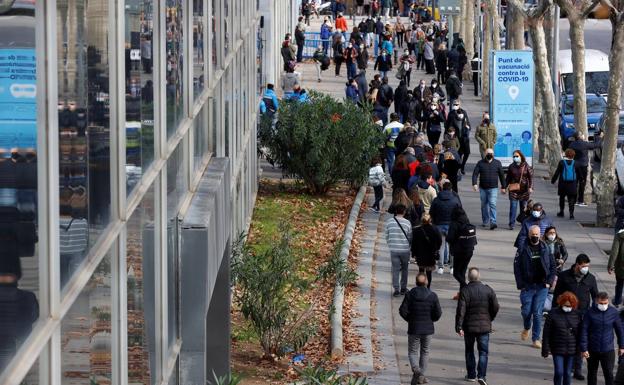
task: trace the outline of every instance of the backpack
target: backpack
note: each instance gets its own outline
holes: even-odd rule
[[[383,184],[383,179],[381,179],[379,173],[378,175],[376,168],[378,167],[371,167],[369,171],[369,175],[368,184],[372,187],[377,187]]]
[[[469,223],[463,225],[459,231],[458,243],[459,249],[465,249],[472,250],[477,243],[476,231],[476,227]]]
[[[568,182],[572,182],[576,181],[576,175],[574,165],[575,161],[571,159],[571,163],[569,165],[564,159],[563,163],[562,180]]]

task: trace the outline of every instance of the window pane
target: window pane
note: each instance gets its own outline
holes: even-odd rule
[[[72,2],[57,2],[58,36],[58,69],[60,197],[60,228],[61,284],[65,285],[110,219],[111,196],[110,191],[110,146],[108,48],[108,12],[106,0],[77,0]]]
[[[125,37],[126,47],[125,51],[126,117],[126,158],[127,194],[131,193],[146,168],[150,165],[154,158],[154,134],[153,127],[154,115],[153,96],[154,92],[152,71],[153,67],[153,1],[149,0],[134,1],[126,0],[125,14],[126,26]]]
[[[167,137],[171,136],[184,116],[183,78],[184,74],[183,68],[184,64],[183,58],[184,52],[184,38],[183,34],[184,26],[182,0],[167,0],[166,22],[167,28],[166,32],[167,40],[166,44],[167,60],[166,66],[167,80],[166,94],[167,108]]]
[[[61,372],[63,384],[106,385],[111,384],[111,341],[111,257],[107,254],[96,269],[92,276],[64,318],[61,325]]]
[[[225,145],[225,156],[229,156],[230,130],[229,123],[230,125],[230,108],[232,97],[232,90],[230,78],[230,66],[226,71],[223,91],[225,94],[225,109],[224,113],[225,123],[224,129]]]
[[[230,29],[230,25],[231,25],[229,16],[230,12],[229,7],[229,0],[223,0],[223,4],[224,26],[224,59],[229,54],[230,34],[231,33]]]
[[[37,251],[37,151],[36,70],[35,37],[35,17],[34,6],[25,9],[15,3],[5,15],[0,15],[0,91],[0,263],[0,278],[3,282],[0,286],[0,342],[0,373],[4,369],[31,331],[34,323],[39,317],[39,308],[37,298],[39,287],[39,275]]]
[[[193,0],[193,80],[194,100],[196,100],[204,89],[204,40],[204,17],[203,12],[204,0]]]
[[[212,58],[212,64],[215,69],[218,63],[217,60],[218,56],[217,45],[217,39],[218,41],[217,35],[220,31],[219,25],[218,8],[218,4],[216,0],[212,0],[211,17],[211,22],[212,50],[211,54]]]
[[[212,127],[211,131],[212,143],[210,149],[213,153],[217,152],[217,136],[220,129],[220,103],[217,103],[217,100],[221,100],[221,87],[220,85],[214,88],[215,95],[212,99],[212,107],[211,111],[212,115]]]
[[[128,383],[138,385],[149,385],[156,382],[155,327],[155,296],[154,223],[154,191],[152,186],[148,191],[140,204],[129,219],[127,227],[127,267],[128,359]]]
[[[194,122],[194,135],[193,139],[194,145],[194,171],[199,167],[204,156],[208,151],[208,123],[207,116],[208,104],[205,104],[199,114],[196,118]]]

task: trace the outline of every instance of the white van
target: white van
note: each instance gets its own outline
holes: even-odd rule
[[[586,94],[599,94],[606,97],[608,92],[609,72],[609,56],[600,50],[589,49],[585,49]],[[558,63],[558,80],[560,95],[573,95],[573,86],[574,82],[572,58],[572,54],[571,50],[559,50]]]

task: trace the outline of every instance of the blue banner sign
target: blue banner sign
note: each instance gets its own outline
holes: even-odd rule
[[[36,148],[37,129],[36,124],[36,61],[35,50],[31,48],[25,49],[0,49],[0,148],[9,150],[13,148]]]
[[[514,151],[519,150],[526,156],[528,164],[532,164],[533,146],[534,82],[534,64],[532,51],[491,51],[490,70],[490,106],[491,118],[497,129],[497,142],[494,147],[494,156],[502,162],[503,166],[508,166],[512,161],[512,155]]]

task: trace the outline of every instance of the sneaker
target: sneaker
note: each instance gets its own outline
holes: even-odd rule
[[[577,206],[582,207],[588,207],[588,204],[587,204],[583,202],[577,204],[579,205]]]
[[[526,341],[528,339],[530,330],[523,330],[521,333],[521,340]]]
[[[454,270],[451,266],[450,270],[450,274],[453,275]]]
[[[399,290],[394,290],[393,295],[395,297],[396,297],[400,296],[400,292]]]
[[[559,212],[555,215],[558,217],[564,217],[564,213],[563,212]]]
[[[427,378],[425,376],[421,375],[418,377],[417,384],[425,384],[429,382]]]
[[[444,271],[443,267],[439,267],[436,272],[437,272],[437,274],[441,275],[445,272]]]
[[[542,348],[542,344],[541,341],[537,340],[535,341],[533,341],[532,346],[533,347],[537,349],[541,349]]]
[[[487,383],[485,379],[483,378],[479,378],[478,381],[479,384],[482,385],[487,385]]]
[[[464,381],[469,382],[475,382],[478,380],[475,378],[470,378],[467,374],[464,378]]]
[[[574,215],[570,215],[569,219],[571,220],[575,219]]]
[[[491,224],[490,229],[491,230],[495,230],[497,227],[497,225],[495,224]]]
[[[512,225],[510,225],[509,224],[508,229],[513,231],[514,230],[514,226]]]
[[[485,223],[483,223],[482,226],[483,227],[485,228],[489,226],[489,224]]]

